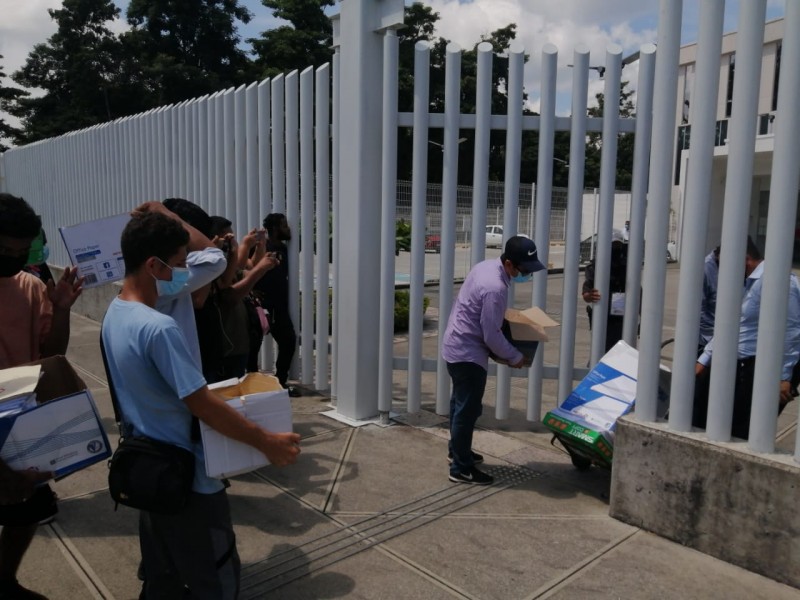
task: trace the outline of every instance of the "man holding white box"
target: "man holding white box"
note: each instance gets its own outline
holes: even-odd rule
[[[167,598],[182,597],[185,585],[195,598],[235,598],[238,592],[239,561],[223,482],[206,476],[202,450],[190,437],[192,415],[226,436],[254,447],[265,455],[273,465],[281,466],[295,462],[299,451],[299,435],[292,433],[271,433],[246,420],[221,398],[209,390],[181,329],[173,318],[154,310],[160,291],[174,292],[185,272],[188,234],[177,220],[157,212],[135,214],[123,232],[121,245],[126,271],[121,294],[110,306],[103,323],[102,337],[107,355],[109,374],[118,398],[124,428],[130,434],[147,437],[194,451],[196,467],[191,496],[187,507],[178,514],[166,515],[140,511],[140,542],[146,579],[143,591],[146,598]]]

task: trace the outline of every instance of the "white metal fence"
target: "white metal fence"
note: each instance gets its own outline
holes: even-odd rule
[[[657,64],[653,43],[641,47],[636,119],[619,119],[617,102],[621,73],[621,48],[610,45],[605,57],[605,116],[587,118],[589,50],[581,45],[572,50],[572,117],[558,117],[555,111],[557,48],[546,43],[541,54],[540,116],[522,115],[523,47],[514,42],[509,50],[508,115],[491,115],[491,45],[478,45],[476,114],[459,114],[461,49],[452,43],[447,48],[445,113],[428,113],[429,46],[423,42],[416,45],[414,112],[397,112],[397,39],[394,33],[402,0],[383,2],[379,16],[368,11],[366,0],[349,0],[335,22],[336,53],[332,65],[292,73],[7,151],[0,162],[5,190],[24,197],[42,214],[46,229],[127,211],[143,200],[187,196],[212,213],[230,217],[239,233],[256,226],[268,211],[285,212],[302,239],[316,239],[316,246],[291,244],[293,316],[301,331],[300,380],[326,390],[332,371],[332,388],[343,416],[361,418],[391,409],[394,370],[401,364],[408,371],[407,410],[420,409],[422,371],[437,373],[436,411],[448,412],[449,381],[442,358],[422,355],[425,228],[435,226],[441,236],[439,326],[440,337],[453,302],[454,250],[461,238],[470,243],[472,265],[484,258],[484,226],[501,217],[506,238],[520,230],[525,215],[546,264],[550,242],[561,236],[565,252],[558,365],[545,366],[540,352],[531,370],[514,374],[528,379],[526,417],[537,421],[541,415],[543,378],[558,379],[558,398],[566,398],[574,383],[576,322],[584,196],[583,165],[586,132],[603,132],[601,175],[597,198],[597,288],[607,289],[615,205],[616,135],[636,131],[630,210],[629,289],[644,292],[627,294],[625,315],[641,315],[641,335],[637,338],[637,319],[627,317],[623,337],[640,349],[637,419],[655,421],[666,270],[663,251],[672,233],[670,203],[674,157],[677,69],[683,3],[661,0]],[[749,83],[758,77],[759,31],[763,32],[764,0],[743,3],[731,132],[718,313],[728,323],[737,321],[744,229],[753,169],[755,108]],[[800,62],[784,60],[781,67],[775,155],[767,237],[763,326],[778,332],[785,327],[787,286],[796,209],[800,123],[795,107],[800,97]],[[694,126],[684,228],[670,429],[689,431],[702,262],[709,201],[706,162],[713,153],[713,118],[706,136]],[[760,336],[755,378],[763,393],[755,397],[750,445],[761,452],[774,451],[777,378],[783,336]],[[395,357],[393,343],[395,219],[403,213],[412,224],[408,357]],[[735,327],[715,353],[708,432],[713,440],[727,439],[732,399],[730,370],[736,359]],[[488,155],[490,130],[504,130],[507,135],[502,209],[489,209]],[[429,222],[428,135],[431,128],[443,128],[443,173],[437,223]],[[699,44],[706,70],[718,72],[721,3],[703,3]],[[413,127],[413,179],[410,185],[410,212],[397,202],[397,127]],[[539,131],[538,184],[527,200],[519,183],[521,132]],[[458,135],[461,129],[475,129],[474,179],[469,189],[457,186]],[[571,133],[568,190],[552,188],[553,143],[556,130]],[[784,56],[800,56],[800,3],[787,2]],[[332,214],[334,311],[332,357],[328,357],[328,216]],[[508,418],[511,371],[497,368],[496,417]],[[694,103],[717,98],[716,77],[701,77],[699,60]],[[598,318],[593,331],[591,360],[596,363],[603,351],[606,323]],[[543,272],[534,278],[531,303],[544,306],[549,282]],[[53,261],[66,264],[66,254],[55,244]],[[382,78],[382,94],[364,91]],[[606,294],[596,309],[605,313]],[[373,30],[383,34],[376,44]]]

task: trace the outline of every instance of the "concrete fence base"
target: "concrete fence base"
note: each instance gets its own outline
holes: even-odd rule
[[[800,465],[789,455],[759,455],[748,450],[745,443],[709,443],[702,434],[678,434],[668,431],[665,424],[639,423],[628,416],[619,421],[615,441],[610,508],[611,516],[721,559],[800,589]]]

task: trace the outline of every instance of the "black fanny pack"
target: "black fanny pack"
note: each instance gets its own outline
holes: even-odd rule
[[[178,446],[144,437],[129,437],[121,440],[109,463],[109,490],[114,502],[133,508],[161,514],[174,514],[180,512],[188,503],[194,477],[195,458],[193,453]]]

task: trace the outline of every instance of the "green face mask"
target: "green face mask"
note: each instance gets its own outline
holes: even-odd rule
[[[44,263],[46,260],[44,239],[42,230],[40,230],[38,235],[33,240],[27,260],[26,265],[38,265]]]

